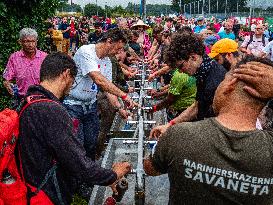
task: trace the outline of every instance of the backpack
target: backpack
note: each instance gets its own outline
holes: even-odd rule
[[[57,166],[55,162],[53,163],[52,168],[48,171],[41,184],[37,188],[30,185],[25,182],[20,155],[20,146],[17,146],[17,143],[19,135],[19,123],[20,117],[26,108],[35,103],[44,102],[51,102],[58,103],[49,99],[41,98],[41,95],[35,95],[27,97],[20,105],[16,110],[6,109],[0,112],[0,205],[53,205],[53,203],[45,193],[41,190],[46,183],[50,177],[53,177],[54,184],[59,198],[60,204],[63,204],[56,176],[56,170]],[[15,151],[18,151],[18,160],[21,167],[17,167],[15,153]]]
[[[250,37],[250,39],[247,44],[246,49],[253,41],[253,36],[255,35],[251,34]],[[262,41],[264,48],[265,46],[265,35],[262,35]]]
[[[269,41],[272,41],[273,39],[273,31],[269,30]]]

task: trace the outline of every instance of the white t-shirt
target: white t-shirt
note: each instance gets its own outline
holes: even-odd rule
[[[250,42],[250,36],[246,36],[244,41],[241,46],[241,47],[249,49],[253,55],[257,57],[261,57],[262,55],[263,49],[265,48],[264,44],[263,46],[262,37],[258,38],[257,39],[255,35],[253,36],[253,40],[254,41]],[[269,41],[268,40],[265,36],[265,45],[267,45]],[[248,46],[249,41],[250,43]]]
[[[263,50],[263,52],[267,54],[268,55],[270,55],[270,60],[273,61],[273,41],[272,41],[268,43]]]
[[[110,81],[112,81],[112,64],[109,57],[106,57],[102,59],[99,59],[95,51],[95,44],[88,45],[84,45],[78,49],[74,57],[74,60],[78,68],[78,72],[71,90],[68,97],[64,100],[66,104],[92,104],[96,101],[96,97],[98,90],[98,86],[94,82],[89,75],[89,73],[94,71],[98,71]]]

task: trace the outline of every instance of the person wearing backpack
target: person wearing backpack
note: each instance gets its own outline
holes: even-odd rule
[[[246,37],[240,48],[241,52],[245,53],[247,55],[253,55],[257,57],[261,57],[263,53],[263,50],[268,43],[269,43],[268,38],[267,39],[264,35],[264,29],[263,25],[259,24],[258,24],[255,29],[255,32],[249,36]]]
[[[73,194],[77,191],[79,185],[86,182],[89,186],[98,185],[108,186],[113,184],[131,170],[131,165],[127,162],[117,163],[113,164],[112,169],[106,169],[102,168],[86,156],[85,148],[80,144],[75,135],[78,128],[77,122],[73,122],[64,106],[61,104],[61,100],[68,94],[77,73],[77,68],[75,63],[68,55],[59,52],[48,55],[43,62],[41,66],[40,77],[40,85],[36,85],[30,86],[25,97],[26,101],[37,99],[41,101],[33,103],[26,108],[21,115],[20,120],[18,148],[20,154],[17,155],[22,168],[23,175],[26,182],[34,187],[39,187],[44,182],[42,189],[54,204],[62,204],[66,205],[71,203]],[[54,167],[55,172],[47,177],[45,176]]]

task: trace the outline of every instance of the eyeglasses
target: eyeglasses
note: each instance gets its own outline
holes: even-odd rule
[[[24,44],[34,44],[38,41],[36,40],[22,40],[21,43]]]
[[[254,28],[257,30],[262,30],[264,28]]]

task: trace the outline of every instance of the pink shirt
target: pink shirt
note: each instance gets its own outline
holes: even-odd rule
[[[16,80],[16,84],[18,85],[19,95],[25,95],[27,91],[27,90],[30,85],[39,84],[40,80],[40,71],[41,65],[47,54],[47,53],[37,50],[36,53],[35,57],[32,59],[27,58],[22,50],[12,53],[9,59],[5,70],[3,76],[6,80],[10,81],[11,80]]]

